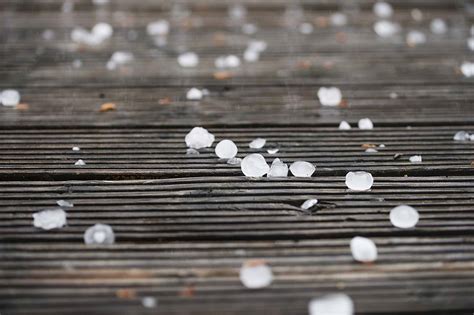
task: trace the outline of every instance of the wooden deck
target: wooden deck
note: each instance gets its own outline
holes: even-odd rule
[[[474,131],[474,79],[465,78],[458,68],[465,61],[474,61],[466,42],[474,17],[474,2],[457,0],[394,0],[395,20],[403,26],[401,34],[389,39],[378,38],[371,28],[375,20],[370,0],[300,0],[301,22],[312,22],[316,30],[307,36],[285,24],[285,12],[298,16],[298,7],[282,0],[240,1],[248,10],[246,21],[259,26],[256,35],[242,34],[239,24],[228,23],[227,12],[232,1],[203,0],[193,1],[111,0],[111,4],[97,8],[88,1],[79,1],[72,12],[61,12],[64,0],[1,0],[0,5],[0,89],[17,88],[28,107],[22,110],[0,106],[0,314],[307,314],[308,300],[327,293],[344,292],[353,298],[357,314],[474,314],[474,142],[452,141],[457,130]],[[312,178],[246,179],[239,168],[219,161],[211,147],[194,156],[186,155],[184,136],[193,126],[205,126],[219,139],[230,138],[239,146],[239,158],[254,151],[247,144],[258,136],[281,147],[277,155],[263,154],[270,163],[276,156],[286,162],[304,159],[318,166]],[[213,60],[223,54],[241,54],[251,38],[265,40],[269,45],[259,61],[217,75]],[[237,275],[243,260],[264,259],[272,268],[276,279],[269,287],[259,290],[244,289]],[[59,198],[75,202],[68,214],[68,225],[60,230],[44,231],[32,227],[32,213],[54,206]],[[77,26],[89,28],[101,20],[114,26],[114,38],[98,48],[79,47],[70,40],[70,31]],[[355,235],[371,237],[377,245],[380,257],[373,265],[354,262],[348,244]],[[85,246],[82,238],[86,228],[98,222],[112,225],[116,234],[116,244],[109,246]],[[410,204],[420,212],[420,222],[414,229],[402,230],[391,226],[388,211],[400,204]],[[350,192],[344,184],[344,175],[351,170],[371,171],[376,181],[370,192]],[[147,23],[163,17],[172,23],[166,47],[156,47],[145,31]],[[317,100],[317,89],[331,84],[342,89],[343,107],[322,107]],[[133,51],[136,61],[114,72],[104,67],[112,52],[120,50]],[[181,69],[175,60],[182,50],[198,52],[201,62],[197,68]],[[372,118],[375,129],[338,131],[339,121],[348,120],[354,128],[360,118]],[[408,48],[405,34],[414,28],[427,34],[426,44]],[[450,27],[446,35],[432,35],[428,24],[435,17],[443,18]],[[210,95],[199,101],[186,101],[185,92],[193,86],[209,89]],[[328,16],[337,10],[348,15],[348,25],[339,27],[328,25]],[[311,196],[321,201],[312,216],[299,210],[299,205]],[[159,304],[154,309],[141,306],[143,296],[154,296]],[[386,145],[376,153],[364,153],[363,144]],[[420,9],[425,19],[418,23],[410,16],[413,8]],[[115,111],[100,112],[101,103],[115,102]],[[421,153],[424,163],[412,165],[407,158]],[[54,31],[54,38],[46,41],[42,35],[45,30]],[[79,157],[88,164],[82,167],[73,166]],[[76,59],[83,61],[81,69],[71,66]],[[180,18],[184,7],[192,14]]]

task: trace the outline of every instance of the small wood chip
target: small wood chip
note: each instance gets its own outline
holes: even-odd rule
[[[16,105],[16,110],[22,111],[26,111],[29,110],[29,104],[25,103],[18,103],[20,104]]]
[[[106,103],[102,104],[100,108],[100,112],[104,112],[116,110],[116,104],[114,103]]]
[[[171,104],[171,100],[172,102],[171,98],[167,97],[165,97],[159,100],[159,105],[167,105]]]
[[[188,285],[180,291],[179,295],[182,297],[193,297],[195,294],[195,286],[194,284],[190,284]]]
[[[121,299],[132,299],[136,298],[136,291],[132,289],[119,289],[115,292],[117,297]]]
[[[370,148],[374,148],[378,146],[376,144],[366,143],[364,144],[362,144],[361,147],[365,149]]]
[[[395,160],[396,160],[403,156],[404,155],[400,153],[396,153],[393,158]]]
[[[213,75],[216,80],[226,80],[232,78],[232,73],[228,71],[217,71],[216,73],[215,71]]]

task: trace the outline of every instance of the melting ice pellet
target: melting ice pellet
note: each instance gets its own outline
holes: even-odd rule
[[[178,57],[178,64],[182,67],[188,68],[189,67],[196,67],[199,63],[199,58],[197,54],[193,52],[185,52],[187,53],[180,54]]]
[[[231,158],[227,160],[227,164],[232,165],[236,165],[240,166],[242,161],[242,159],[240,158],[233,157],[235,158]]]
[[[351,128],[350,124],[346,121],[341,121],[338,128],[340,129],[338,130],[350,130]]]
[[[221,141],[216,145],[215,152],[218,157],[222,159],[230,159],[236,156],[238,152],[238,149],[234,142],[230,140],[226,139]]]
[[[77,160],[74,164],[76,166],[84,166],[87,164],[81,159]]]
[[[66,208],[70,208],[74,207],[74,204],[71,202],[64,200],[57,200],[56,202],[58,206]]]
[[[203,97],[203,92],[199,89],[195,88],[191,88],[191,89],[187,91],[186,96],[187,99],[190,100],[201,100]]]
[[[115,241],[115,236],[113,230],[110,225],[102,224],[96,224],[90,227],[85,231],[84,236],[84,240],[85,244],[113,244]]]
[[[409,161],[412,163],[421,163],[422,161],[422,156],[420,155],[414,155],[409,157]]]
[[[248,177],[261,177],[268,173],[270,169],[269,165],[266,162],[264,157],[260,154],[249,154],[242,160],[241,165],[241,169],[244,175]]]
[[[405,229],[414,227],[417,223],[419,219],[419,215],[416,209],[410,206],[406,205],[401,205],[394,208],[390,211],[390,220],[392,224],[396,227]]]
[[[324,106],[338,106],[341,102],[342,98],[342,94],[339,88],[335,87],[321,87],[318,91],[318,96],[320,103]]]
[[[148,24],[146,29],[149,36],[164,36],[168,34],[169,32],[169,22],[166,20],[156,20],[158,21],[151,22]]]
[[[376,2],[373,7],[373,11],[376,16],[380,18],[389,18],[393,13],[393,9],[391,5],[389,3],[380,1],[378,2]]]
[[[249,143],[249,148],[255,149],[259,149],[263,148],[266,142],[266,139],[261,138],[257,138],[253,140]]]
[[[334,293],[315,298],[311,300],[308,306],[309,310],[309,315],[354,315],[354,305],[352,299],[348,295],[341,293]]]
[[[287,164],[283,163],[279,158],[275,158],[270,167],[270,169],[267,175],[267,177],[287,177],[288,175],[288,168]]]
[[[302,210],[307,210],[311,208],[317,204],[318,203],[318,199],[309,199],[305,201],[304,202],[300,207]]]
[[[10,89],[9,89],[2,91],[0,94],[0,103],[4,106],[12,107],[18,105],[20,101],[20,93],[16,90]]]
[[[257,260],[250,260],[243,263],[239,275],[241,283],[247,288],[252,289],[258,289],[266,287],[270,285],[273,280],[273,274],[270,267],[263,261]]]
[[[142,298],[142,305],[146,308],[155,308],[157,306],[157,302],[155,298],[150,296],[147,296]]]
[[[381,21],[377,21],[374,25],[374,30],[376,34],[380,37],[385,38],[390,37],[396,34],[400,31],[401,28],[399,24],[390,21],[382,20]]]
[[[214,135],[210,133],[207,129],[200,127],[195,127],[185,136],[185,140],[186,144],[189,148],[196,149],[206,148],[211,146],[215,139]]]
[[[373,122],[368,118],[363,118],[358,121],[358,128],[364,130],[368,130],[373,129]]]
[[[356,171],[354,172],[348,172],[346,175],[345,183],[348,188],[355,191],[366,191],[370,189],[371,189],[374,180],[371,174],[367,172],[363,171]]]
[[[60,228],[66,225],[67,220],[66,219],[66,213],[63,209],[58,208],[54,209],[48,209],[37,212],[33,214],[33,225],[38,228],[44,229],[45,230],[49,230],[53,229]]]
[[[459,131],[454,135],[453,139],[456,141],[466,141],[470,139],[470,134],[464,131]]]
[[[430,29],[433,34],[435,34],[439,35],[444,34],[447,32],[448,28],[445,21],[444,20],[439,18],[436,18],[432,20],[430,24]]]
[[[351,239],[350,246],[351,250],[354,260],[361,262],[374,262],[377,258],[377,249],[375,243],[371,240],[367,238],[357,236]]]
[[[290,170],[292,174],[296,177],[311,177],[314,172],[315,172],[316,168],[314,165],[308,162],[304,161],[294,161],[290,166]]]

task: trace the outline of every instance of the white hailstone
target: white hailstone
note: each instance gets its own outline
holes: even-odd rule
[[[419,22],[423,20],[423,14],[421,10],[416,8],[411,10],[411,16],[415,21]]]
[[[279,148],[277,147],[271,147],[273,148],[268,148],[267,151],[268,154],[276,154],[279,150]]]
[[[71,39],[75,42],[79,43],[83,43],[90,34],[89,33],[86,29],[79,27],[75,27],[71,32]]]
[[[244,262],[240,270],[239,277],[241,282],[246,288],[251,289],[258,289],[266,287],[270,285],[273,280],[273,274],[270,267],[262,261],[252,260]]]
[[[110,59],[110,61],[114,62],[115,64],[120,65],[132,62],[134,60],[134,56],[133,53],[124,51],[117,51],[113,53]]]
[[[470,37],[469,39],[468,37],[467,44],[469,49],[474,51],[474,37]]]
[[[312,24],[310,23],[303,23],[299,25],[298,29],[301,34],[307,35],[313,33],[314,28]]]
[[[76,166],[84,166],[87,164],[81,159],[77,160],[74,164]]]
[[[279,158],[275,158],[271,165],[270,169],[267,175],[267,177],[287,177],[288,175],[288,165],[282,162]]]
[[[414,155],[409,157],[409,161],[412,163],[421,163],[422,161],[422,156],[420,155]]]
[[[395,92],[391,92],[389,95],[390,98],[393,99],[397,99],[398,98],[398,94]]]
[[[474,141],[474,134],[471,134],[469,138],[470,141]]]
[[[381,20],[382,21],[377,21],[374,25],[374,30],[376,34],[380,37],[385,38],[390,37],[394,35],[400,31],[400,25],[391,21]]]
[[[96,37],[101,38],[99,39],[103,40],[107,39],[111,37],[113,33],[113,29],[111,25],[107,23],[97,23],[92,29],[92,34]]]
[[[59,208],[54,209],[48,209],[38,212],[34,213],[33,216],[34,221],[33,223],[34,227],[40,228],[45,230],[49,230],[62,227],[66,225],[67,220],[66,219],[66,212]]]
[[[380,18],[387,18],[393,15],[393,9],[392,7],[389,3],[385,2],[376,2],[373,7],[373,11],[376,16]]]
[[[364,151],[367,153],[377,153],[378,151],[374,148],[368,148]]]
[[[371,240],[367,238],[357,236],[351,239],[350,246],[353,258],[357,261],[362,262],[374,262],[377,258],[377,249],[375,243]]]
[[[414,30],[408,33],[406,37],[406,41],[409,46],[414,46],[426,43],[426,35],[420,31]]]
[[[186,150],[186,155],[198,155],[200,154],[199,151],[190,148]]]
[[[474,76],[474,63],[468,62],[464,62],[461,66],[461,71],[465,77],[470,77]]]
[[[470,139],[470,134],[464,131],[459,131],[454,135],[453,139],[456,141],[466,141]]]
[[[358,121],[358,128],[364,130],[368,130],[373,129],[373,122],[368,118],[363,118]]]
[[[196,67],[199,63],[199,58],[197,54],[192,52],[185,52],[187,53],[180,54],[177,59],[180,66],[183,67],[187,68],[190,67]]]
[[[65,0],[62,6],[62,12],[67,13],[72,12],[74,9],[74,4],[73,0]]]
[[[334,294],[330,294],[317,298],[311,300],[308,307],[309,309],[309,315],[354,315],[354,304],[352,300],[348,295],[341,293],[336,293]]]
[[[235,68],[240,66],[240,60],[237,56],[233,55],[229,55],[225,56],[221,56],[215,59],[215,67],[220,69],[227,68]]]
[[[239,158],[233,157],[235,158],[229,158],[231,159],[227,160],[227,164],[232,165],[236,165],[240,166],[242,161],[242,160],[243,159]]]
[[[307,200],[299,207],[303,210],[307,210],[311,208],[318,203],[318,199],[309,199]]]
[[[47,41],[53,40],[55,37],[55,33],[54,31],[50,29],[45,29],[47,30],[44,30],[42,34],[42,38]]]
[[[244,51],[243,58],[246,62],[254,62],[258,61],[260,57],[260,53],[257,51],[248,48]]]
[[[350,130],[351,128],[350,124],[346,121],[341,121],[338,128],[341,130]]]
[[[74,146],[72,149],[72,151],[80,151],[80,147]]]
[[[74,204],[71,202],[64,200],[57,200],[56,202],[58,206],[66,208],[70,208],[74,207]]]
[[[447,32],[448,28],[446,23],[443,19],[437,18],[436,18],[432,20],[430,24],[430,29],[433,34],[438,34],[436,35],[444,34]]]
[[[380,148],[384,148],[387,147],[383,144],[380,144],[379,147]]]
[[[104,5],[109,3],[109,0],[93,0],[93,4],[96,5]]]
[[[345,26],[347,23],[347,16],[344,14],[340,12],[335,12],[337,13],[333,13],[330,17],[330,21],[331,25],[341,27],[341,26]]]
[[[155,298],[154,297],[146,296],[148,297],[143,297],[141,301],[142,301],[142,305],[146,308],[155,308],[157,306],[157,302]]]
[[[241,162],[241,169],[244,175],[248,177],[261,177],[268,173],[270,169],[269,165],[266,162],[264,157],[260,154],[248,154]]]
[[[292,174],[296,177],[311,177],[314,172],[315,172],[316,168],[314,165],[308,162],[304,161],[294,161],[290,166],[290,170]]]
[[[230,5],[228,12],[230,18],[234,20],[240,20],[244,18],[246,16],[247,12],[246,8],[243,5],[239,4],[235,4],[231,6]]]
[[[257,26],[253,24],[249,23],[245,23],[247,24],[242,25],[242,31],[244,34],[251,35],[256,33],[257,31]]]
[[[113,230],[110,225],[102,224],[96,224],[90,227],[85,231],[84,236],[84,241],[86,245],[93,244],[113,244],[115,241],[115,236]]]
[[[149,23],[146,28],[148,35],[153,36],[164,36],[168,34],[170,26],[169,25],[169,21],[161,19],[163,20],[159,20],[152,22]]]
[[[82,67],[82,61],[78,59],[75,59],[72,63],[73,68],[76,68],[77,69]]]
[[[222,159],[230,159],[235,157],[238,152],[238,149],[234,142],[230,140],[226,139],[221,141],[216,145],[215,152],[218,157]]]
[[[321,87],[318,91],[318,96],[320,103],[324,106],[336,106],[340,104],[342,99],[342,94],[339,88],[335,87]]]
[[[2,106],[7,106],[12,107],[18,105],[20,101],[20,93],[16,90],[8,89],[3,91],[2,91],[0,95],[0,103],[4,105]]]
[[[265,41],[261,40],[251,40],[248,44],[248,49],[259,52],[262,52],[266,50],[268,45],[267,44]]]
[[[195,127],[185,136],[185,140],[186,144],[189,148],[196,149],[206,148],[211,146],[215,139],[214,135],[210,133],[207,129],[200,127]]]
[[[203,98],[203,94],[201,90],[196,88],[191,88],[191,89],[187,91],[186,98],[189,100],[200,100]]]
[[[255,149],[259,149],[263,148],[266,142],[266,139],[261,138],[257,138],[253,140],[249,143],[249,148]]]
[[[348,188],[355,191],[365,191],[370,190],[373,184],[373,178],[371,174],[367,172],[363,171],[357,171],[355,172],[348,172],[346,175],[345,183]]]
[[[400,205],[390,210],[390,220],[392,224],[396,227],[405,229],[414,227],[417,223],[419,219],[419,215],[416,209],[410,206],[406,205]]]

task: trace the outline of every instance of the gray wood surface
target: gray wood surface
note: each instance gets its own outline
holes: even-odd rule
[[[1,0],[0,5],[0,89],[17,88],[28,108],[0,108],[0,314],[306,314],[310,299],[332,292],[347,292],[354,301],[357,314],[388,314],[465,315],[474,313],[474,142],[453,141],[453,136],[459,129],[474,133],[473,79],[464,77],[458,67],[474,58],[466,43],[474,16],[472,0],[393,0],[394,20],[404,27],[399,35],[382,40],[373,33],[372,0],[238,1],[248,7],[246,21],[259,27],[257,34],[243,35],[240,25],[229,23],[227,11],[234,1],[111,0],[111,4],[97,8],[89,1],[76,1],[73,12],[61,12],[63,0]],[[286,161],[307,160],[318,167],[312,178],[246,179],[239,168],[219,160],[211,147],[194,156],[186,155],[184,136],[194,126],[206,126],[219,140],[228,138],[237,142],[240,157],[253,152],[262,152],[269,163],[276,157]],[[250,38],[264,40],[269,44],[258,63],[244,63],[225,79],[216,78],[215,57],[225,54],[242,54]],[[241,285],[237,272],[246,259],[264,259],[272,268],[276,280],[266,289],[250,290]],[[53,206],[61,199],[72,201],[76,206],[68,211],[68,225],[60,230],[43,231],[33,227],[31,214]],[[114,26],[114,38],[99,47],[78,46],[70,40],[71,30],[78,25],[89,28],[101,20]],[[348,242],[355,235],[368,236],[376,242],[380,256],[374,264],[361,264],[353,261]],[[392,227],[387,215],[398,204],[410,204],[420,212],[420,223],[413,229],[403,230]],[[110,224],[116,232],[116,244],[108,246],[84,246],[83,230],[96,223]],[[370,192],[358,193],[347,190],[343,176],[352,169],[372,172],[375,182]],[[145,31],[147,23],[162,18],[170,20],[171,30],[166,47],[156,47]],[[318,88],[334,84],[342,90],[344,101],[338,108],[322,107],[317,98]],[[285,11],[301,7],[301,21],[315,24],[314,33],[305,36],[285,23]],[[106,71],[105,62],[118,50],[133,51],[136,61],[115,71]],[[197,52],[202,63],[195,69],[181,69],[175,59],[185,49]],[[258,136],[281,148],[277,155],[249,148],[248,143]],[[427,34],[427,44],[408,48],[404,36],[414,28]],[[430,34],[429,22],[439,16],[450,26],[446,35]],[[199,101],[186,101],[186,91],[193,86],[209,89],[210,95]],[[330,13],[341,11],[348,15],[348,25],[336,28],[327,24]],[[321,203],[309,214],[298,208],[307,198],[317,198]],[[357,120],[370,116],[376,127],[372,130],[357,130]],[[157,308],[143,308],[141,298],[150,295],[158,300]],[[425,17],[420,23],[412,19],[411,10],[418,7]],[[364,153],[366,144],[386,145],[376,153]],[[347,120],[354,129],[345,132],[337,128],[340,120]],[[101,103],[115,102],[115,111],[100,112]],[[421,153],[424,163],[412,165],[407,158]],[[46,40],[41,36],[46,29],[54,32],[54,38]],[[177,18],[176,11],[190,11],[189,17]],[[79,157],[88,164],[82,167],[73,166]],[[71,66],[75,59],[83,61],[81,69]]]

